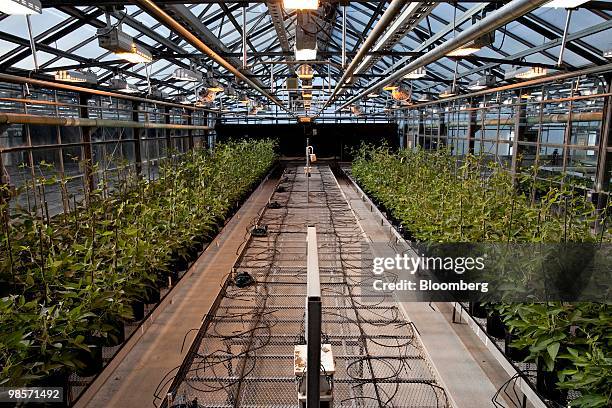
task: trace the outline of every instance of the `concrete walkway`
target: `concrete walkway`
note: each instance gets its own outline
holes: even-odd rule
[[[433,304],[415,301],[416,302],[402,302],[401,306],[407,317],[417,328],[423,345],[434,368],[449,396],[453,405],[458,408],[476,408],[493,407],[492,398],[498,389],[508,378],[504,370],[470,329],[450,322],[452,311],[448,304]],[[364,201],[353,184],[346,180],[339,180],[340,185],[369,240],[380,245],[374,245],[374,256],[392,256],[408,248],[401,243],[395,244],[395,236],[391,234],[387,221],[381,222],[381,217],[376,208],[371,209],[369,201]]]

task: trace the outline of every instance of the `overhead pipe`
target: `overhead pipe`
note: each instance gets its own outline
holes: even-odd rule
[[[388,27],[401,11],[403,6],[407,4],[407,0],[393,0],[379,20],[376,25],[363,44],[349,65],[345,70],[341,78],[337,83],[332,94],[325,104],[322,109],[323,110],[333,102],[347,79],[350,78],[363,59],[383,34]]]
[[[116,128],[131,128],[154,129],[194,130],[211,130],[212,128],[208,126],[194,125],[187,125],[167,123],[124,121],[120,120],[88,118],[68,117],[59,117],[24,114],[0,113],[0,124],[21,124],[51,126],[78,127],[93,127]]]
[[[12,83],[35,85],[42,88],[59,89],[87,94],[112,97],[124,100],[167,106],[186,109],[197,111],[205,111],[213,113],[218,111],[209,109],[197,107],[190,105],[186,105],[160,100],[138,97],[126,94],[85,87],[63,83],[48,81],[8,74],[0,73],[0,81]],[[44,103],[41,101],[36,101],[36,103]]]
[[[573,122],[601,122],[604,114],[600,111],[598,112],[585,112],[571,113],[571,120],[569,114],[546,114],[541,116],[530,116],[526,118],[526,123],[530,125],[538,124],[567,123],[569,119]],[[515,125],[515,120],[514,116],[509,118],[493,119],[487,119],[483,122],[479,121],[475,124],[479,125],[484,124],[485,126],[508,125]],[[452,121],[445,123],[450,126],[467,126],[469,121]]]
[[[182,25],[178,22],[151,0],[137,0],[134,2],[150,13],[163,24],[168,28],[174,31],[195,47],[206,54],[212,59],[265,97],[286,111],[287,110],[283,103],[277,98],[271,95],[265,90],[246,76],[237,68],[218,54]],[[242,30],[245,31],[245,26]]]
[[[347,28],[347,7],[345,4],[343,7],[342,35],[342,69],[346,68],[346,50],[347,44],[346,40]]]
[[[407,74],[417,69],[432,63],[444,57],[450,52],[487,33],[492,31],[524,15],[550,1],[551,0],[514,0],[491,13],[477,23],[464,30],[453,38],[446,41],[424,55],[416,59],[394,73],[371,86],[352,98],[336,110],[339,110],[355,102],[381,87],[401,79]]]
[[[458,95],[438,100],[413,104],[406,107],[393,108],[393,111],[418,108],[442,103],[446,104],[452,101],[471,98],[516,89],[536,86],[552,82],[558,82],[573,78],[584,76],[595,75],[612,71],[612,63],[604,65],[589,67],[581,70],[562,73],[545,77],[538,78],[497,87],[474,92],[468,94]],[[608,94],[596,94],[596,95],[566,98],[562,98],[554,101],[559,102],[571,99],[575,100],[584,99],[588,99],[596,97],[608,97]],[[542,103],[553,102],[549,100],[544,100]]]

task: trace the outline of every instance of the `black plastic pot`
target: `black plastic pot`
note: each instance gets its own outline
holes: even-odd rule
[[[528,347],[518,348],[511,346],[511,343],[517,340],[517,336],[511,332],[507,328],[506,330],[505,341],[504,352],[506,356],[514,361],[521,362],[525,360],[529,355],[529,351]]]
[[[132,309],[133,315],[133,320],[138,321],[142,320],[144,317],[145,312],[144,311],[144,307],[145,305],[143,301],[134,300],[130,305]]]
[[[159,288],[150,286],[145,287],[145,297],[144,299],[145,303],[150,304],[156,304],[160,302],[161,297],[161,293]]]
[[[483,304],[479,302],[469,302],[469,305],[468,310],[470,315],[476,318],[486,318],[487,316],[487,311]]]
[[[81,376],[87,377],[94,376],[102,370],[103,366],[102,347],[93,345],[89,347],[90,352],[83,350],[78,352],[77,358],[80,362],[84,364],[84,368],[77,369],[77,373]]]
[[[544,363],[540,360],[537,365],[537,369],[536,390],[545,398],[560,404],[564,406],[567,399],[567,390],[558,389],[556,383],[558,380],[556,371],[549,372],[544,370]]]
[[[117,346],[121,344],[125,341],[125,326],[123,321],[107,321],[106,324],[113,327],[106,333],[106,337],[92,337],[90,340],[91,343],[102,347],[113,347]]]
[[[504,339],[506,335],[506,328],[504,323],[501,317],[498,312],[494,311],[489,315],[487,316],[486,325],[486,330],[489,335],[495,338]]]
[[[169,264],[169,268],[174,271],[182,271],[187,269],[188,267],[188,261],[177,253],[173,253],[170,260]]]

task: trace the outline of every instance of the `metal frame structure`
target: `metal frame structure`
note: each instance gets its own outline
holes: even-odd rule
[[[84,92],[101,100],[107,97],[133,105],[103,119],[125,120],[110,125],[128,129],[138,127],[135,112],[146,106],[157,106],[165,119],[153,126],[166,135],[184,131],[191,135],[205,130],[178,126],[211,126],[215,120],[243,123],[275,123],[295,121],[295,117],[314,116],[318,122],[397,122],[405,145],[432,147],[444,144],[455,146],[455,153],[485,152],[504,162],[516,173],[531,163],[546,163],[556,148],[562,164],[556,170],[573,172],[575,152],[586,152],[588,172],[581,172],[596,192],[607,191],[610,177],[609,108],[610,61],[604,55],[612,25],[612,7],[609,2],[590,1],[571,11],[542,7],[546,1],[492,1],[476,3],[464,1],[401,2],[322,0],[315,16],[318,56],[311,64],[315,74],[312,84],[312,102],[305,104],[299,92],[286,89],[285,80],[295,75],[294,47],[298,13],[283,8],[281,0],[198,0],[186,5],[178,1],[158,3],[148,0],[126,2],[75,0],[42,0],[43,14],[31,16],[31,25],[24,24],[23,16],[0,15],[0,71],[0,82],[10,89],[17,82],[24,90],[12,92],[3,102],[3,113],[31,114],[36,108],[25,94],[71,91]],[[25,161],[32,169],[43,146],[52,150],[51,141],[28,129],[36,124],[30,120],[4,116],[4,140],[0,145],[5,166],[17,149],[31,158]],[[152,64],[133,64],[117,58],[97,44],[96,30],[106,26],[106,12],[113,26],[119,25],[154,56]],[[173,71],[180,68],[207,71],[224,85],[240,92],[261,109],[251,109],[226,92],[219,93],[208,109],[194,105],[204,84],[184,82],[172,78]],[[54,82],[49,74],[62,69],[95,69],[100,85],[73,86]],[[89,130],[103,122],[87,122],[84,111],[56,105],[55,122],[45,122],[62,133],[69,123]],[[447,52],[494,28],[496,41],[473,55],[448,58]],[[539,81],[537,90],[531,81],[504,78],[510,67],[536,67],[555,72]],[[108,81],[119,74],[141,91],[139,95],[119,95],[108,88]],[[390,92],[381,90],[381,85],[392,80],[410,92],[414,102],[407,105],[392,99]],[[485,74],[499,81],[496,88],[466,93],[465,87]],[[465,92],[448,100],[440,97],[440,91],[451,84]],[[402,78],[402,74],[420,66],[426,68],[426,76],[411,80]],[[180,111],[200,112],[182,121],[170,117]],[[63,150],[79,147],[67,144],[68,136],[54,140]],[[168,95],[168,100],[150,95],[152,85]],[[554,123],[562,138],[546,138]],[[350,103],[360,104],[359,117],[351,113]],[[185,98],[188,105],[177,105],[175,98]],[[89,149],[85,149],[80,158],[88,159]],[[87,131],[80,143],[89,144]],[[426,103],[415,102],[426,97],[434,101]],[[135,151],[146,152],[146,148],[134,145]],[[134,157],[137,168],[147,168]],[[175,128],[163,131],[163,122]],[[525,155],[532,157],[520,164],[519,159]],[[516,99],[509,104],[500,103],[507,98]],[[522,97],[539,92],[532,100]],[[372,91],[379,96],[367,98]],[[583,94],[590,85],[590,95]]]
[[[40,76],[61,68],[98,68],[101,82],[121,73],[143,90],[149,81],[171,95],[192,96],[193,87],[167,79],[174,68],[212,69],[219,78],[245,90],[253,89],[252,98],[264,97],[286,108],[294,107],[288,96],[275,95],[272,90],[279,89],[287,76],[292,75],[292,66],[263,64],[293,57],[296,12],[282,9],[281,0],[253,1],[195,1],[186,7],[176,0],[158,5],[151,1],[133,2],[70,0],[48,0],[42,2],[46,19],[56,23],[36,25],[32,40],[16,26],[21,24],[20,16],[0,15],[0,40],[5,42],[0,50],[0,68],[22,74],[33,68],[30,42],[36,46]],[[355,69],[364,57],[371,56],[348,88],[361,95],[414,58],[451,41],[455,32],[459,35],[471,26],[478,26],[486,9],[496,9],[509,2],[493,1],[479,3],[467,10],[462,1],[442,1],[424,2],[412,13],[401,13],[403,2],[397,2],[397,12],[390,13],[384,2],[325,0],[316,12],[318,23],[319,55],[330,61],[330,65],[315,64],[314,68],[322,85],[330,81],[338,90],[347,71],[342,70],[343,55],[354,56]],[[560,53],[548,51],[566,39],[561,68],[571,70],[584,66],[606,64],[603,52],[607,45],[590,39],[609,30],[611,6],[607,2],[589,1],[574,11],[569,33],[565,32],[565,10],[537,8],[526,14],[518,13],[512,25],[498,27],[495,43],[475,55],[459,59],[437,58],[429,63],[427,77],[410,82],[414,91],[436,94],[453,79],[454,65],[458,63],[457,77],[469,83],[486,70],[500,77],[500,68],[511,63],[521,65],[541,64],[553,67]],[[147,75],[145,66],[119,60],[97,46],[95,36],[79,36],[90,28],[105,27],[104,12],[113,7],[111,14],[114,24],[122,22],[140,45],[150,50],[156,59]],[[236,103],[222,96],[216,107],[243,114]],[[385,31],[384,18],[398,16],[403,19],[391,27],[398,35]],[[345,31],[338,7],[347,3]],[[388,93],[371,102],[382,109]],[[343,104],[354,99],[353,95],[338,99]],[[239,20],[244,16],[246,25],[244,36]],[[241,72],[245,52],[248,70]],[[326,95],[320,94],[317,102],[326,103]],[[546,40],[542,46],[538,46],[542,37]]]

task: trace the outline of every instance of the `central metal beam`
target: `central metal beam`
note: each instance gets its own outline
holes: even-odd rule
[[[377,40],[381,37],[388,26],[396,17],[400,13],[406,2],[405,0],[392,0],[392,1],[371,32],[353,60],[351,62],[344,72],[339,81],[337,82],[332,94],[323,107],[323,109],[333,102],[347,80],[353,73],[366,55],[367,52],[373,47]]]
[[[453,38],[446,41],[424,55],[409,63],[386,78],[369,87],[355,96],[338,108],[339,110],[359,100],[368,94],[387,84],[392,83],[399,80],[409,73],[445,57],[450,52],[460,47],[477,38],[483,34],[494,30],[526,14],[544,4],[550,0],[514,0],[501,8],[491,13],[477,23],[464,30]]]
[[[286,111],[284,104],[277,98],[271,95],[259,85],[242,73],[238,68],[222,57],[214,50],[197,37],[190,31],[178,22],[165,11],[160,8],[156,3],[151,0],[137,0],[136,2],[144,9],[151,14],[163,24],[181,36],[196,48],[203,52],[220,65],[268,99]]]

